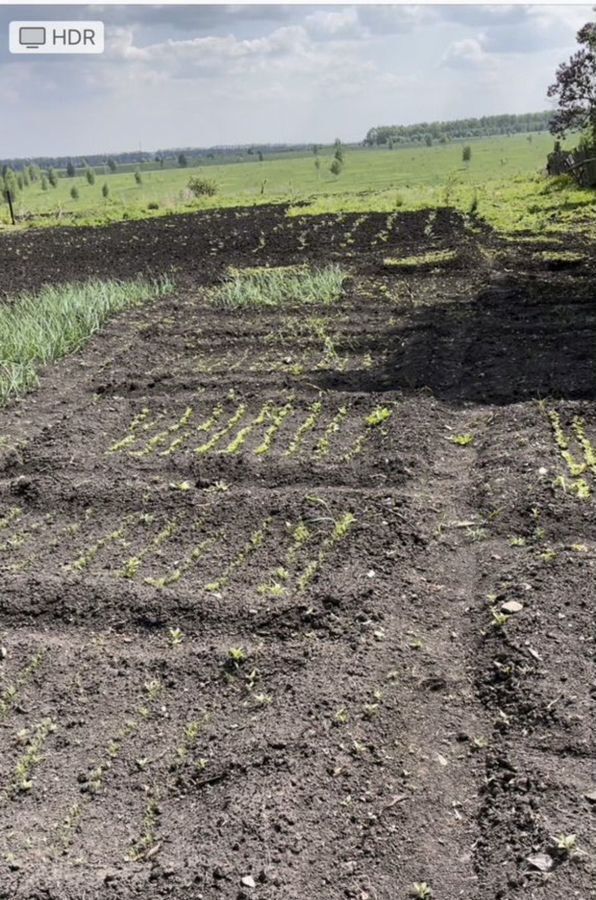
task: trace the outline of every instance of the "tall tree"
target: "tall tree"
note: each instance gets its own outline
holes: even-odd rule
[[[550,129],[553,134],[562,138],[570,131],[584,131],[592,142],[596,143],[596,23],[588,23],[577,33],[577,39],[580,49],[574,53],[568,61],[559,65],[554,83],[548,88],[548,96],[557,101],[558,107],[551,121]]]

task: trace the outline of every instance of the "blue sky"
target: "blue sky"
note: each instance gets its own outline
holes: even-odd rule
[[[576,30],[595,15],[589,6],[29,6],[0,6],[0,108],[3,112],[0,157],[79,154],[168,147],[261,142],[320,142],[361,140],[370,126],[548,109],[546,91],[558,64],[574,51]],[[99,57],[38,57],[8,55],[8,22],[13,19],[61,19],[103,19],[106,27],[106,53]]]

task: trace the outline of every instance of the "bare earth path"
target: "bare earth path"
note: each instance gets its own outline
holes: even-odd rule
[[[0,899],[25,900],[253,898],[399,900],[424,881],[441,900],[587,900],[595,895],[594,594],[596,458],[594,267],[587,247],[571,269],[544,256],[539,241],[510,245],[451,213],[285,220],[280,209],[173,218],[99,230],[35,233],[0,240],[5,266],[0,292],[9,295],[42,282],[46,257],[55,259],[55,279],[174,270],[180,287],[171,297],[112,322],[84,351],[45,372],[39,391],[0,413]],[[242,312],[217,310],[207,292],[229,265],[272,265],[339,260],[351,274],[337,306]],[[383,258],[457,249],[455,262],[408,271],[383,267]],[[556,843],[575,834],[567,853]]]

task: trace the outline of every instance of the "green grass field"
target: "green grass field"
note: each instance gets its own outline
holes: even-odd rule
[[[449,205],[478,214],[503,231],[556,229],[568,227],[571,220],[583,228],[593,229],[595,195],[557,182],[546,181],[542,175],[547,155],[553,144],[552,136],[542,133],[471,141],[472,157],[470,164],[462,163],[462,143],[399,149],[345,149],[345,166],[339,177],[330,174],[331,150],[321,151],[317,168],[315,155],[202,166],[193,168],[142,171],[142,184],[136,184],[133,172],[97,173],[95,184],[90,186],[84,176],[60,177],[56,188],[42,190],[39,181],[20,192],[15,205],[18,218],[25,224],[94,224],[199,209],[270,202],[297,204],[295,212],[385,211]],[[216,196],[197,199],[187,189],[188,180],[195,175],[205,176],[217,185]],[[73,185],[79,192],[78,200],[69,196]],[[8,223],[8,210],[3,208],[1,222]],[[102,197],[102,186],[109,186],[109,198]]]

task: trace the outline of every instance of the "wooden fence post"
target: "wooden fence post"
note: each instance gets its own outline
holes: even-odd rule
[[[12,224],[16,226],[16,222],[14,212],[10,190],[7,189],[5,192],[5,197],[9,207],[11,218]]]

